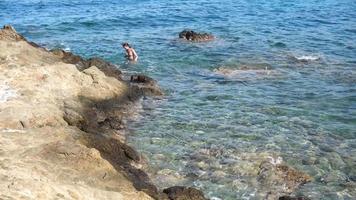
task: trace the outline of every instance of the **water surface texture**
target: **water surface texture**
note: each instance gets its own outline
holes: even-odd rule
[[[45,0],[41,1],[31,0],[16,1],[2,0],[0,4],[0,24],[10,23],[27,38],[49,48],[63,48],[86,57],[99,56],[118,64],[123,71],[146,73],[159,81],[168,96],[159,100],[145,100],[141,118],[131,123],[130,142],[148,159],[151,178],[161,187],[179,184],[200,187],[212,199],[262,199],[269,186],[261,187],[256,178],[256,169],[261,161],[267,158],[277,162],[282,160],[290,166],[310,174],[314,180],[297,190],[294,194],[308,196],[314,199],[356,199],[356,1],[352,0],[307,0],[303,1],[255,0],[197,0],[193,1],[175,0],[131,0],[121,1],[111,0],[73,1]],[[218,39],[208,43],[190,43],[177,40],[178,33],[185,28],[213,33]],[[132,43],[139,55],[139,64],[130,64],[125,62],[120,44],[125,41]]]

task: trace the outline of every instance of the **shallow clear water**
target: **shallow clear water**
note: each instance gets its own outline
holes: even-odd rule
[[[0,24],[10,23],[26,37],[49,48],[60,47],[87,57],[99,56],[118,64],[122,70],[130,72],[143,72],[157,79],[167,95],[163,100],[145,100],[141,119],[131,123],[132,136],[128,139],[149,161],[149,170],[154,181],[162,187],[178,184],[193,185],[202,188],[209,196],[224,199],[260,199],[268,188],[259,188],[256,179],[256,168],[263,159],[280,157],[289,165],[313,176],[314,181],[300,188],[296,193],[318,199],[355,199],[356,161],[356,2],[352,0],[262,1],[203,0],[189,1],[145,1],[141,0],[129,1],[82,1],[34,0],[14,1],[0,1]],[[188,43],[177,40],[177,35],[184,27],[214,33],[218,40],[208,43]],[[134,65],[125,63],[120,45],[124,40],[132,43],[139,55],[139,63]],[[244,66],[255,70],[237,70]]]

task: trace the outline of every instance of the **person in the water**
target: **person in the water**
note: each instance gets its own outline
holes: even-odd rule
[[[123,43],[122,46],[125,50],[126,51],[126,55],[125,58],[126,56],[128,60],[133,61],[137,61],[138,57],[138,56],[135,50],[127,43]]]

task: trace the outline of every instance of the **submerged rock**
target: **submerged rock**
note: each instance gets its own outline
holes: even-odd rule
[[[271,68],[267,66],[263,68],[259,67],[243,66],[241,66],[236,68],[224,67],[219,67],[213,70],[214,74],[221,75],[227,78],[232,78],[232,79],[236,78],[242,80],[251,80],[262,79],[275,78],[281,75],[277,70],[271,69]]]
[[[285,196],[281,196],[283,197],[279,197],[278,200],[311,200],[309,198],[305,197],[299,197]]]
[[[283,164],[273,164],[270,162],[266,161],[261,163],[260,168],[257,179],[260,184],[259,190],[266,191],[266,199],[275,199],[279,196],[284,195],[288,195],[294,191],[300,186],[311,181],[313,179],[309,175],[305,173]]]
[[[204,196],[204,195],[201,191],[194,188],[188,187],[179,186],[175,186],[163,190],[163,193],[167,194],[169,199],[170,200],[207,200]]]
[[[204,33],[200,33],[190,30],[185,30],[179,33],[179,38],[184,39],[189,41],[200,42],[210,41],[215,39],[215,38],[212,34]]]

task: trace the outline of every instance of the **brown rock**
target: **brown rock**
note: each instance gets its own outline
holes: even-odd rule
[[[172,200],[206,200],[203,193],[201,191],[194,188],[188,187],[179,186],[175,186],[163,190],[163,193],[167,194],[169,199]]]
[[[277,171],[282,174],[282,175],[287,182],[290,183],[294,185],[301,185],[311,181],[312,179],[309,175],[303,172],[297,170],[286,165],[277,165]]]
[[[190,30],[185,30],[179,33],[179,38],[184,39],[189,41],[200,42],[210,41],[215,39],[213,35],[212,34],[204,33],[200,33]]]
[[[156,84],[156,81],[153,79],[145,75],[140,74],[138,75],[132,75],[130,79],[130,82],[135,83],[139,83],[152,84]]]
[[[145,75],[139,74],[141,75],[132,75],[130,79],[131,93],[131,98],[135,100],[136,99],[141,96],[162,96],[163,94],[162,90],[160,89],[155,80]]]
[[[81,57],[70,52],[67,52],[61,49],[53,49],[55,50],[51,50],[51,52],[62,60],[63,62],[71,64],[75,64],[78,69],[78,70],[82,71],[91,67],[94,66],[101,70],[106,76],[113,77],[119,80],[122,80],[122,73],[118,68],[117,66],[106,61],[100,58],[91,58],[87,60]]]

